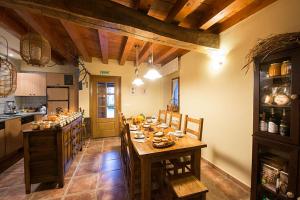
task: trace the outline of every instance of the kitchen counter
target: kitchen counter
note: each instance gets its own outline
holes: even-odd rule
[[[12,115],[10,115],[0,114],[0,123],[2,122],[6,122],[5,121],[13,119],[26,117],[34,115],[43,115],[46,113],[38,112],[31,112],[29,113],[19,113]]]

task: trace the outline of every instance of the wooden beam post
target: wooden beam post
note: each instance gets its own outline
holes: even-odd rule
[[[134,38],[126,37],[125,38],[124,44],[122,48],[120,57],[119,62],[120,65],[124,65],[131,50],[134,45],[135,40]]]
[[[77,26],[76,25],[65,20],[61,20],[61,23],[65,29],[72,40],[77,49],[80,53],[84,61],[89,62],[93,61],[92,60],[92,59],[89,55],[87,50],[84,44],[82,37],[78,32],[78,31],[75,26]]]
[[[98,35],[101,52],[101,55],[102,61],[104,64],[108,64],[108,44],[107,33],[103,31],[98,30]]]
[[[146,41],[179,48],[204,52],[209,48],[219,48],[219,35],[210,33],[202,32],[198,30],[188,29],[158,20],[152,17],[148,16],[133,9],[129,8],[108,0],[74,0],[70,1],[52,0],[0,0],[0,3],[4,6],[16,9],[25,9],[36,12],[40,14],[55,18],[68,20],[83,26],[96,29],[104,30]]]

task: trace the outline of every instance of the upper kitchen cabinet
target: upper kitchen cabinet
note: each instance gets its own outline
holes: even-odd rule
[[[46,96],[46,75],[43,73],[18,73],[17,76],[17,88],[15,94],[15,96]]]
[[[47,73],[47,86],[69,86],[73,85],[73,75],[57,73]]]

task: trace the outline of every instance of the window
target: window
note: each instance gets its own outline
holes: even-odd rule
[[[171,102],[173,109],[173,111],[179,111],[179,98],[180,94],[179,89],[179,77],[175,78],[173,78],[172,81],[172,93]]]

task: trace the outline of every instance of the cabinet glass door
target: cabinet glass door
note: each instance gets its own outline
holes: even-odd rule
[[[295,88],[293,79],[294,69],[294,65],[291,57],[282,57],[282,58],[271,60],[265,63],[259,64],[259,121],[257,129],[259,134],[262,136],[268,137],[273,139],[291,143],[299,143],[295,139],[296,135],[298,135],[298,127],[293,124],[294,120],[293,119],[297,118],[297,112],[298,104],[295,100],[297,97],[297,95],[293,94],[293,88]]]

